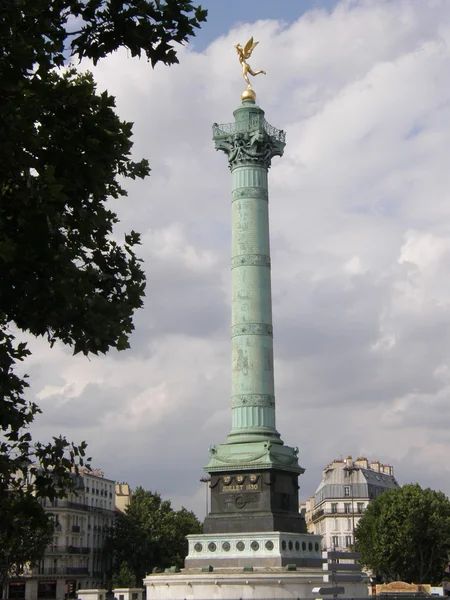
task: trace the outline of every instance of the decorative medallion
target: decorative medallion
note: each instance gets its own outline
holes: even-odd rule
[[[231,476],[224,476],[223,480],[226,485],[227,485],[231,483],[231,478],[232,480]]]
[[[201,552],[203,549],[203,545],[199,542],[197,542],[194,546],[194,550],[197,552]]]
[[[255,474],[251,474],[250,477],[250,482],[252,482],[252,483],[257,481],[257,475]]]
[[[254,552],[255,551],[259,550],[260,545],[259,544],[257,541],[252,541],[251,544],[251,548]]]
[[[241,475],[239,475],[236,478],[236,480],[239,484],[243,483],[244,479],[245,478]]]
[[[235,498],[235,504],[237,508],[243,508],[246,504],[246,499],[241,495],[240,495]]]
[[[265,544],[265,548],[270,551],[274,549],[274,545],[272,541],[271,540],[267,540]]]
[[[230,551],[231,547],[231,546],[229,542],[223,542],[222,546],[222,550],[226,552]]]
[[[211,552],[215,552],[217,548],[216,544],[214,542],[210,542],[208,545],[208,550]]]
[[[237,550],[242,551],[245,549],[245,543],[242,541],[238,541],[236,545]]]

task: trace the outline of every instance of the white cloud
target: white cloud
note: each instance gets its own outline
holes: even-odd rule
[[[321,467],[337,455],[362,454],[394,464],[399,481],[417,480],[449,493],[448,443],[448,350],[450,342],[449,224],[450,220],[448,150],[450,143],[450,3],[421,0],[345,1],[330,14],[324,10],[310,12],[291,25],[266,20],[243,25],[219,38],[202,54],[183,48],[179,67],[154,69],[120,51],[94,69],[99,85],[115,95],[120,116],[134,122],[135,156],[148,156],[153,171],[149,180],[129,184],[129,199],[110,203],[122,220],[120,228],[141,230],[148,281],[146,307],[137,316],[131,351],[88,361],[59,348],[48,350],[43,342],[32,342],[35,353],[28,365],[34,394],[45,411],[36,424],[36,434],[64,433],[88,441],[96,462],[112,477],[158,490],[204,515],[204,489],[198,482],[210,444],[223,442],[230,426],[229,401],[230,364],[229,331],[230,178],[224,155],[214,152],[210,124],[230,121],[244,86],[232,44],[252,35],[261,42],[251,64],[268,72],[253,83],[269,123],[288,131],[285,157],[274,160],[270,175],[270,195],[278,429],[286,443],[300,446],[300,462],[308,471],[300,480],[304,496],[312,494],[321,476]]]

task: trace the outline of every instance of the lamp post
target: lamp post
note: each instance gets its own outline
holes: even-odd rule
[[[346,466],[342,469],[347,472],[348,472],[349,476],[350,489],[351,495],[351,506],[352,528],[353,551],[356,551],[355,529],[354,506],[353,480],[352,476],[353,472],[358,471],[359,467],[355,463],[351,461],[347,461]]]
[[[206,488],[206,511],[205,518],[208,517],[208,485],[206,485],[205,490]],[[211,479],[211,477],[202,477],[201,479],[200,477],[200,482],[207,484],[212,480]]]

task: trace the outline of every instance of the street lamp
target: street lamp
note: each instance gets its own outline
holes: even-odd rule
[[[208,485],[205,486],[206,494],[206,511],[205,518],[209,517],[208,516]],[[201,477],[199,481],[207,484],[211,481],[211,478],[209,477]]]
[[[348,472],[349,476],[350,489],[351,495],[351,505],[352,527],[353,550],[356,551],[355,529],[354,508],[353,480],[352,476],[353,472],[360,470],[358,466],[353,462],[348,461],[346,465],[343,469],[344,471]]]

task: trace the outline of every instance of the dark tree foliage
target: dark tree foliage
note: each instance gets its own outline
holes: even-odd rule
[[[140,487],[135,490],[125,514],[119,516],[116,520],[115,526],[107,543],[107,547],[112,556],[114,565],[113,580],[119,581],[126,574],[130,572],[134,574],[136,585],[141,586],[143,578],[155,568],[162,569],[173,566],[182,567],[188,550],[186,535],[191,534],[201,533],[202,527],[194,513],[183,508],[178,511],[174,511],[169,500],[163,500],[159,494],[147,491]]]
[[[169,65],[178,62],[173,42],[185,43],[206,18],[206,11],[186,0],[2,0],[0,15],[0,110],[2,116],[0,142],[0,547],[9,546],[0,556],[0,573],[5,574],[13,563],[20,566],[40,554],[32,543],[31,530],[45,532],[48,524],[37,500],[63,495],[71,484],[71,469],[84,461],[85,445],[75,446],[60,436],[47,445],[34,443],[27,429],[40,409],[24,397],[28,383],[16,370],[29,354],[26,344],[16,340],[17,332],[46,337],[52,346],[57,340],[72,347],[75,353],[94,354],[127,349],[134,311],[143,304],[145,280],[140,260],[134,252],[140,236],[131,230],[120,243],[112,235],[117,216],[107,207],[107,199],[127,196],[120,179],[146,177],[150,171],[146,160],[132,161],[132,124],[120,120],[115,111],[115,99],[106,92],[98,94],[92,74],[78,72],[74,65],[61,69],[70,56],[76,61],[87,56],[95,63],[120,48],[127,48],[132,56],[145,56],[153,66],[159,62]],[[31,515],[26,524],[21,517]],[[22,543],[27,536],[31,546]]]
[[[387,491],[371,502],[358,524],[355,532],[357,549],[362,555],[362,563],[385,581],[400,580],[412,583],[422,583],[439,584],[444,578],[444,571],[448,564],[448,553],[450,549],[450,500],[441,492],[422,488],[417,484],[408,484],[398,489]]]
[[[40,559],[47,545],[51,542],[53,531],[53,526],[51,521],[47,519],[43,508],[34,498],[31,494],[14,493],[10,491],[2,501],[2,522],[0,526],[0,582],[3,586],[9,575],[20,575],[27,563],[34,564]]]

